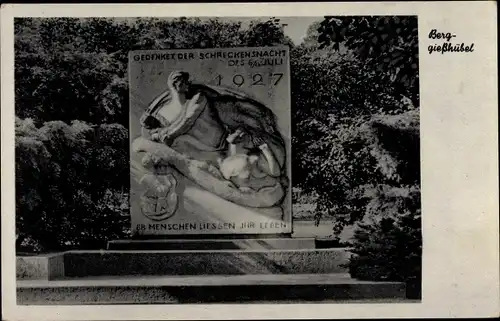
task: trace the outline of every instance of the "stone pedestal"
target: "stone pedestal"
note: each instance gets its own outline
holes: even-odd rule
[[[212,239],[159,239],[129,240],[117,240],[108,242],[108,250],[119,250],[123,251],[130,250],[181,250],[185,251],[200,250],[227,250],[231,249],[252,250],[274,250],[315,249],[315,238],[284,238],[249,238],[227,239],[214,238]]]
[[[55,275],[45,267],[46,258],[42,256],[28,258],[40,270],[29,273],[18,273],[17,288],[17,303],[23,305],[134,304],[140,304],[258,302],[294,302],[298,303],[313,302],[408,302],[405,298],[405,284],[398,282],[375,282],[352,279],[345,266],[350,254],[346,249],[260,250],[237,249],[233,250],[148,250],[70,251],[57,254],[57,260],[60,264],[59,275]],[[23,272],[25,259],[18,258],[18,270]]]

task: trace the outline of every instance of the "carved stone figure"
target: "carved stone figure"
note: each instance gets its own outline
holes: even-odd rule
[[[146,152],[141,163],[152,171],[159,166],[172,166],[188,179],[209,191],[225,199],[240,205],[259,208],[279,206],[285,196],[288,183],[286,167],[286,148],[283,138],[277,129],[276,118],[272,111],[262,104],[242,93],[227,88],[191,83],[188,73],[177,71],[170,73],[167,83],[168,89],[153,100],[141,118],[142,135],[133,142],[132,149],[136,152]],[[227,169],[232,166],[229,171],[238,171],[237,167],[248,167],[244,175],[228,175]]]

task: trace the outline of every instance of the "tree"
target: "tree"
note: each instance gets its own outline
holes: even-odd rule
[[[123,227],[128,218],[124,216],[128,205],[128,192],[123,189],[128,173],[123,171],[128,168],[128,155],[123,147],[128,145],[128,133],[121,125],[112,125],[91,126],[85,123],[76,121],[69,125],[59,121],[48,122],[38,129],[30,119],[24,120],[16,119],[16,221],[19,234],[17,240],[19,249],[26,241],[40,250],[61,250],[80,246],[104,248],[107,237],[122,237],[126,235]]]
[[[16,92],[16,115],[22,118],[31,117],[38,123],[53,120],[69,121],[76,119],[93,123],[106,122],[110,123],[117,122],[124,124],[128,121],[128,114],[123,105],[111,106],[102,106],[101,97],[115,76],[116,69],[112,60],[107,55],[103,48],[105,44],[99,43],[92,34],[97,32],[95,27],[87,28],[94,20],[83,24],[79,19],[61,18],[48,19],[37,20],[35,26],[19,28],[16,35],[15,70]],[[101,41],[107,43],[107,38],[115,38],[115,34],[109,35]],[[107,29],[111,28],[108,21]],[[122,101],[116,102],[121,104],[126,102]]]
[[[348,265],[351,276],[363,280],[380,280],[406,282],[407,288],[407,298],[420,299],[421,295],[422,239],[420,189],[419,185],[397,187],[386,185],[381,185],[370,190],[369,195],[370,200],[367,206],[366,214],[362,221],[357,224],[351,246],[351,251],[354,255]]]
[[[319,33],[319,29],[321,26],[321,21],[319,21],[312,23],[307,29],[306,34],[303,40],[302,44],[306,47],[319,47],[320,44],[318,40],[320,34]]]
[[[420,298],[421,268],[420,153],[419,134],[418,75],[417,61],[416,19],[393,17],[346,17],[336,18],[326,17],[318,28],[320,47],[314,43],[316,26],[310,26],[308,41],[292,51],[292,67],[293,123],[292,133],[294,186],[301,192],[294,194],[297,200],[303,194],[315,196],[316,218],[330,214],[335,220],[334,233],[340,233],[345,225],[357,225],[351,247],[354,254],[348,265],[351,276],[357,279],[402,281],[407,283],[407,295],[412,298]],[[340,50],[343,45],[348,51]]]
[[[356,57],[349,54],[341,54],[334,52],[311,52],[306,48],[297,48],[292,51],[291,63],[292,77],[292,136],[294,185],[300,187],[306,193],[318,192],[317,211],[334,215],[341,225],[351,223],[363,215],[366,203],[359,195],[364,185],[381,181],[386,179],[378,168],[378,161],[372,154],[373,150],[364,138],[366,134],[362,127],[376,114],[398,114],[415,108],[410,103],[396,99],[393,87],[388,80]],[[340,213],[345,213],[348,217],[344,223]]]
[[[289,37],[285,35],[284,30],[284,26],[278,18],[271,17],[270,19],[264,22],[257,20],[251,22],[248,30],[243,31],[241,35],[242,43],[249,47],[268,46],[281,45],[285,44],[286,45],[293,46],[293,41]]]
[[[412,100],[415,106],[419,106],[418,65],[418,25],[416,16],[395,16],[389,17],[385,16],[357,17],[332,17],[326,16],[318,30],[320,34],[318,40],[323,47],[330,46],[335,50],[339,50],[340,43],[354,51],[360,59],[371,65],[380,72],[385,72],[386,77],[392,80],[399,94],[406,95]]]

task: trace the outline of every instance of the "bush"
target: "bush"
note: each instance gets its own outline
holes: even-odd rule
[[[110,238],[122,238],[128,235],[129,230],[128,199],[128,169],[129,160],[127,148],[128,142],[128,131],[122,126],[118,124],[94,126],[76,121],[69,125],[60,121],[47,122],[38,129],[30,119],[23,120],[16,118],[16,251],[34,252],[58,251],[77,248],[82,249],[97,249],[106,247],[106,241]]]
[[[362,219],[357,225],[352,243],[352,251],[354,255],[349,262],[349,270],[352,277],[365,280],[381,280],[405,282],[407,286],[407,297],[420,300],[421,294],[421,264],[422,246],[421,223],[420,178],[419,109],[414,109],[407,112],[391,116],[376,115],[369,121],[363,125],[362,136],[376,162],[378,171],[383,174],[382,184],[368,184],[363,187],[359,198],[365,201],[364,213]]]
[[[421,266],[422,244],[420,198],[420,189],[416,186],[410,186],[402,188],[398,188],[387,186],[381,186],[374,189],[370,189],[367,196],[372,199],[368,202],[366,217],[357,225],[352,243],[352,250],[354,254],[349,263],[349,271],[352,277],[363,280],[388,281],[394,281],[407,282],[407,298],[420,299],[421,295]]]

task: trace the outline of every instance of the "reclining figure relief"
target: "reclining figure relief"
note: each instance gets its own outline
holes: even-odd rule
[[[286,149],[284,140],[277,128],[276,117],[271,110],[259,102],[242,93],[222,87],[191,83],[188,72],[175,71],[170,74],[167,83],[168,89],[153,100],[140,119],[142,135],[134,141],[132,147],[134,152],[146,152],[142,159],[142,165],[154,172],[159,168],[167,166],[172,167],[189,180],[206,190],[222,198],[242,206],[258,208],[276,207],[282,205],[288,186],[286,162]]]

